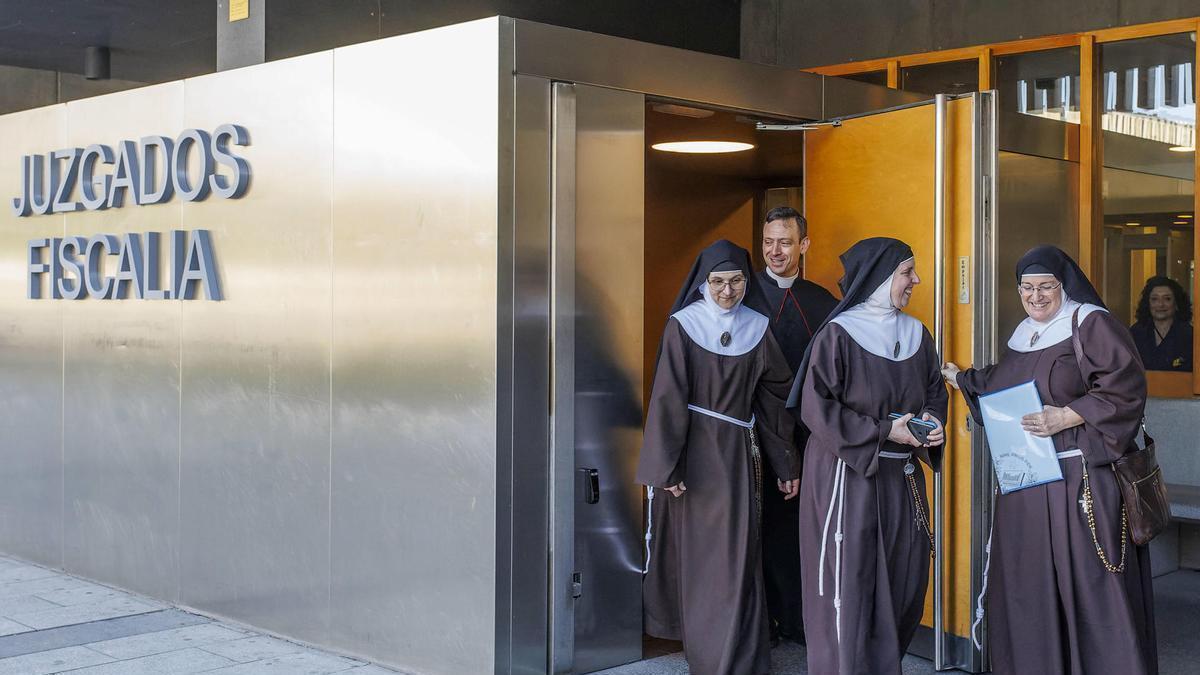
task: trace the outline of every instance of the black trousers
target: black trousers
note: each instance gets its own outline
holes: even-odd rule
[[[762,549],[763,568],[769,623],[783,637],[803,642],[802,598],[799,547],[799,497],[787,501],[776,485],[777,478],[769,462],[764,462]],[[797,447],[803,448],[803,444],[798,442]]]

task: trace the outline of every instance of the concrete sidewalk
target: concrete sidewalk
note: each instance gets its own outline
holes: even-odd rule
[[[0,675],[42,675],[61,672],[76,675],[182,675],[192,673],[211,673],[219,675],[323,675],[331,672],[358,675],[395,675],[395,671],[325,652],[176,609],[162,603],[0,555]]]

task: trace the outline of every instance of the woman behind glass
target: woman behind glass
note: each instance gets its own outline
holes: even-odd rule
[[[1142,291],[1136,311],[1136,322],[1129,328],[1146,370],[1192,371],[1193,333],[1191,323],[1191,303],[1181,284],[1166,276],[1155,276],[1148,280]]]
[[[987,603],[993,672],[1000,674],[1091,675],[1101,673],[1144,675],[1158,672],[1148,548],[1135,546],[1128,536],[1121,496],[1110,464],[1128,451],[1142,420],[1146,395],[1145,375],[1128,331],[1107,311],[1093,287],[1072,259],[1055,247],[1041,245],[1025,254],[1017,264],[1018,291],[1027,316],[1010,338],[1007,352],[997,365],[960,371],[953,363],[944,365],[943,376],[963,393],[979,422],[978,397],[1033,380],[1044,405],[1041,412],[1022,417],[1022,428],[1036,436],[1052,438],[1064,479],[1022,489],[995,498]],[[1084,358],[1077,359],[1071,338],[1073,316],[1077,323]]]

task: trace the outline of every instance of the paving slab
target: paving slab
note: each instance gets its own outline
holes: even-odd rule
[[[267,659],[209,671],[214,675],[327,675],[331,673],[341,673],[366,664],[352,659],[311,651]]]
[[[218,642],[202,647],[206,650],[240,663],[252,662],[307,651],[303,646],[283,640],[259,635],[240,639]]]
[[[34,595],[18,595],[0,598],[0,617],[9,617],[19,614],[25,614],[60,608],[62,606]]]
[[[76,646],[47,651],[32,653],[0,660],[0,675],[46,675],[50,673],[57,673],[104,663],[111,662],[111,658],[82,646]]]
[[[0,570],[0,584],[4,584],[34,580],[44,578],[57,576],[57,572],[38,566],[26,564],[21,564],[8,567]]]
[[[118,596],[92,603],[51,609],[28,613],[21,613],[5,617],[37,629],[43,629],[99,621],[119,617],[152,612],[163,609],[163,605],[126,596]]]
[[[74,585],[64,588],[35,593],[35,596],[60,606],[73,606],[85,604],[90,604],[118,597],[129,597],[128,593],[89,582],[84,582],[78,585]]]
[[[16,582],[0,582],[0,598],[27,595],[35,595],[73,588],[97,585],[60,573],[51,576]]]
[[[207,618],[172,609],[150,613],[41,630],[28,629],[18,634],[0,637],[0,658],[4,658],[68,647],[108,641],[129,636],[152,633],[209,622]]]
[[[0,637],[27,632],[35,629],[11,620],[0,618]]]
[[[68,671],[70,675],[187,675],[209,671],[233,664],[230,660],[199,649],[189,648],[169,652],[120,661]]]
[[[196,647],[205,647],[214,643],[244,638],[249,634],[245,631],[211,623],[202,623],[175,629],[144,633],[108,640],[88,643],[89,648],[117,659],[131,659],[166,652]]]

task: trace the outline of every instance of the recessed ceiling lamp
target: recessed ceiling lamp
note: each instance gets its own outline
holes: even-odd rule
[[[1177,217],[1181,219],[1189,219],[1193,218],[1193,214],[1179,214]]]
[[[1141,223],[1137,222],[1127,222],[1124,224],[1128,227],[1139,227]]]
[[[1169,151],[1176,152],[1194,152],[1196,147],[1190,146],[1173,146],[1169,148]]]
[[[1173,224],[1176,225],[1185,225],[1189,224],[1189,222],[1185,220],[1182,220],[1178,221],[1174,221]]]
[[[669,142],[657,143],[651,146],[653,149],[666,152],[697,154],[711,154],[740,152],[753,149],[754,145],[749,143],[725,141],[681,141],[679,142]]]

